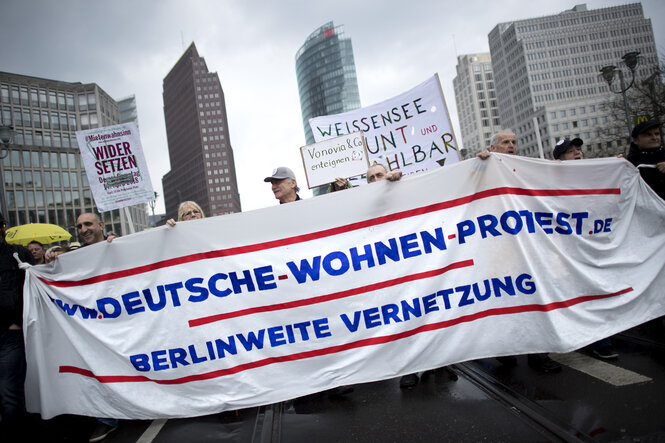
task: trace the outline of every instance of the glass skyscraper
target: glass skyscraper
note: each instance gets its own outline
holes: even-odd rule
[[[308,121],[311,118],[323,115],[337,114],[361,107],[351,39],[345,37],[342,25],[336,27],[332,21],[320,27],[310,34],[296,55],[296,70],[304,129],[307,144],[315,143]]]

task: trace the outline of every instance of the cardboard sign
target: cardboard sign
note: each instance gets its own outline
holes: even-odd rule
[[[365,140],[361,131],[350,134],[328,139],[317,143],[301,147],[301,155],[309,189],[317,186],[334,182],[337,177],[348,178],[364,174],[369,166]]]
[[[308,120],[316,142],[362,130],[364,136],[370,163],[380,163],[390,171],[398,169],[405,174],[410,174],[457,162],[461,159],[437,74],[425,82],[406,92],[377,104],[340,114],[316,117]]]
[[[138,129],[134,123],[126,123],[118,125],[81,131],[76,132],[82,160],[97,207],[102,212],[108,211],[151,201],[155,198],[146,162],[142,150]]]

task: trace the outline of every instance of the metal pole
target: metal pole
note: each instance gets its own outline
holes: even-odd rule
[[[9,220],[8,210],[6,200],[4,170],[4,160],[9,154],[9,149],[2,149],[8,154],[4,155],[0,155],[0,203],[1,207],[0,209],[7,220]]]
[[[618,73],[620,81],[620,85],[623,102],[625,113],[626,124],[629,138],[628,140],[630,144],[630,141],[632,131],[630,119],[629,112],[628,104],[626,94],[627,88],[626,90],[623,73],[619,68]]]
[[[540,135],[538,122],[536,117],[533,117],[533,123],[534,125],[536,138],[539,151],[539,155],[541,159],[544,159],[544,154],[542,142]]]

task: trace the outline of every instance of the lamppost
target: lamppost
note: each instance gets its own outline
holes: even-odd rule
[[[5,217],[8,216],[4,183],[5,183],[4,174],[4,160],[9,154],[9,146],[14,136],[15,132],[12,126],[0,125],[0,141],[2,145],[0,149],[0,206],[1,204],[0,210]]]
[[[632,52],[629,52],[623,55],[622,59],[625,66],[628,67],[631,73],[631,82],[626,87],[623,71],[615,66],[611,65],[601,68],[600,72],[602,76],[607,83],[610,91],[622,95],[629,140],[630,138],[632,130],[630,120],[629,111],[626,93],[633,85],[635,81],[635,70],[639,60],[639,56],[640,52],[636,51]],[[616,73],[617,75],[618,73],[620,90],[615,92],[612,88],[612,84]]]

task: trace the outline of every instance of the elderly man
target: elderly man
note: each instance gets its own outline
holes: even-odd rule
[[[516,135],[509,129],[505,129],[493,135],[490,140],[490,151],[485,150],[477,154],[477,157],[481,159],[488,159],[492,151],[503,154],[508,154],[512,155],[516,154]]]
[[[660,125],[655,119],[636,125],[631,134],[633,141],[626,159],[636,166],[643,165],[647,165],[651,167],[640,167],[640,173],[644,181],[659,195],[661,199],[665,199],[665,150],[663,149],[661,135]]]
[[[477,157],[481,159],[488,159],[492,152],[512,155],[516,154],[516,135],[511,129],[505,129],[493,135],[490,140],[490,151],[485,150],[477,154]],[[553,372],[557,372],[561,370],[561,365],[549,357],[547,353],[528,354],[528,364],[533,368],[540,371],[548,373]],[[517,361],[514,356],[498,357],[498,361],[507,366],[514,366]]]
[[[298,194],[299,190],[300,190],[297,184],[294,172],[288,167],[278,167],[273,171],[271,176],[266,177],[263,181],[271,183],[272,192],[277,200],[282,204],[291,202],[301,200]]]
[[[25,271],[20,269],[13,255],[17,253],[21,261],[34,264],[34,257],[24,246],[7,244],[5,240],[5,230],[6,224],[3,214],[0,213],[0,415],[2,419],[0,423],[0,441],[21,441],[28,439],[24,421],[26,417],[24,391],[26,368],[25,352],[22,328],[23,322],[23,287]]]

